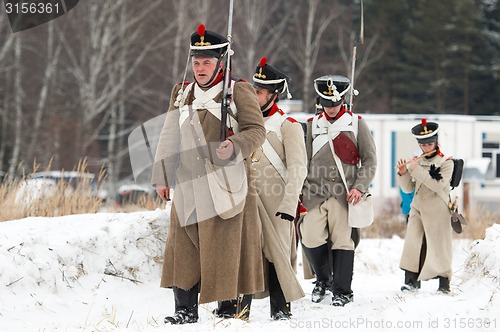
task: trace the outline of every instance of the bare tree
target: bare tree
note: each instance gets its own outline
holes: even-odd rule
[[[14,77],[14,107],[15,113],[14,132],[14,138],[12,148],[12,154],[10,159],[7,179],[11,180],[15,177],[17,165],[19,164],[20,158],[23,130],[22,125],[22,118],[23,116],[22,103],[24,96],[24,92],[22,88],[22,68],[21,64],[22,48],[22,42],[20,36],[16,35],[14,39],[14,68],[15,72]]]
[[[234,46],[237,55],[236,58],[239,64],[238,69],[247,77],[251,77],[259,60],[263,56],[267,56],[274,65],[279,61],[284,49],[288,48],[284,39],[284,33],[291,11],[282,11],[283,7],[283,1],[275,1],[267,3],[264,7],[261,0],[245,0],[239,1],[235,7],[234,30]]]
[[[30,127],[31,135],[31,139],[26,154],[26,160],[33,160],[35,148],[38,143],[40,136],[40,130],[45,112],[47,107],[48,92],[52,85],[55,72],[58,64],[61,51],[61,47],[59,43],[56,48],[54,45],[55,41],[54,22],[52,21],[48,23],[46,59],[46,63],[41,86],[31,128]]]
[[[10,53],[14,40],[14,34],[9,31],[8,32],[7,15],[0,15],[0,36],[2,36],[2,41],[0,49],[0,75],[5,75],[5,82],[9,82],[10,74],[9,70],[12,69],[12,65],[7,61],[5,61]],[[0,88],[0,174],[4,173],[4,159],[6,155],[8,130],[8,109],[9,99],[7,93],[8,86],[6,85]]]
[[[153,32],[145,29],[148,23],[147,17],[161,6],[162,0],[157,0],[145,3],[131,3],[126,0],[107,2],[92,0],[87,4],[88,14],[85,21],[78,20],[78,24],[85,27],[87,33],[79,34],[78,45],[65,35],[60,36],[70,61],[70,72],[75,79],[78,90],[78,111],[75,115],[81,116],[81,127],[76,130],[77,138],[77,148],[81,157],[92,153],[93,157],[89,159],[89,165],[106,165],[110,186],[116,184],[123,161],[125,147],[123,143],[134,124],[127,123],[127,107],[137,99],[141,99],[140,93],[150,78],[140,72],[148,55],[159,50],[170,42],[167,35],[177,27],[175,20]],[[90,150],[96,147],[97,140],[106,141],[106,156],[100,156]]]
[[[346,13],[341,19],[334,22],[334,26],[336,45],[343,69],[341,72],[344,73],[352,80],[351,74],[353,62],[353,50],[355,45],[357,46],[355,67],[354,80],[355,89],[358,85],[358,80],[364,71],[369,67],[381,59],[385,53],[385,49],[378,27],[371,27],[370,32],[370,37],[366,39],[362,38],[361,33],[361,26],[362,22],[356,22],[354,26],[352,17],[361,15],[352,15],[352,12],[361,13],[361,9],[360,4],[355,3],[345,7],[342,11]],[[361,99],[371,95],[376,88],[372,86],[364,85],[369,88],[360,92],[359,98]],[[355,101],[353,104],[356,105]]]
[[[139,67],[147,54],[158,48],[161,40],[174,26],[166,27],[158,34],[132,52],[132,47],[142,36],[138,25],[144,23],[146,14],[152,11],[159,5],[160,1],[148,2],[146,6],[139,6],[144,11],[136,12],[131,10],[127,12],[128,17],[124,25],[120,25],[115,13],[120,12],[120,8],[126,5],[127,0],[120,0],[112,2],[105,2],[94,0],[89,4],[88,38],[82,35],[80,49],[73,49],[68,42],[65,43],[66,49],[71,61],[71,72],[76,79],[79,89],[79,101],[82,107],[82,128],[84,133],[81,138],[81,152],[83,156],[89,147],[101,133],[106,122],[101,120],[109,120],[109,111],[120,92],[129,82],[128,80]],[[120,72],[120,63],[124,58],[120,56],[124,51],[128,55],[125,73],[118,79],[110,79],[110,73]],[[119,41],[119,36],[127,36],[125,44]]]
[[[174,80],[178,78],[181,66],[183,62],[184,57],[181,57],[181,53],[182,45],[185,41],[183,33],[183,28],[184,30],[186,25],[187,7],[187,2],[180,0],[174,4],[177,14],[177,30],[174,39],[173,59],[172,64],[172,77]]]
[[[307,20],[304,27],[301,8],[297,8],[295,15],[292,19],[295,30],[294,34],[297,38],[295,43],[291,43],[291,57],[299,69],[303,76],[302,80],[303,84],[302,89],[303,93],[303,111],[308,112],[313,104],[312,82],[312,77],[316,64],[321,44],[321,38],[333,19],[339,16],[339,12],[334,10],[334,6],[328,6],[327,10],[318,12],[319,5],[321,0],[307,0]]]

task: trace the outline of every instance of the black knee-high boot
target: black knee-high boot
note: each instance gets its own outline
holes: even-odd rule
[[[291,310],[290,303],[286,301],[285,297],[278,279],[274,264],[270,263],[268,264],[269,286],[270,305],[271,317],[275,320],[283,320],[290,319],[291,314]]]
[[[353,295],[351,287],[353,275],[354,255],[354,250],[332,250],[333,272],[333,292],[332,305],[337,306],[343,306],[348,303],[353,301]]]
[[[311,265],[312,269],[316,276],[316,284],[312,292],[311,301],[317,303],[322,301],[325,296],[325,292],[329,286],[330,272],[329,261],[328,252],[329,254],[328,244],[325,244],[315,248],[308,248],[303,245],[302,247],[309,263]]]
[[[175,312],[173,316],[169,316],[165,317],[165,323],[175,324],[179,324],[194,323],[198,321],[198,283],[195,286],[188,290],[184,290],[175,286],[173,288],[174,297],[175,305]]]

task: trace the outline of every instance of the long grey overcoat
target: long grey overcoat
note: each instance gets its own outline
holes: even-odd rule
[[[250,161],[248,157],[265,141],[265,131],[258,101],[252,86],[245,82],[236,82],[233,86],[233,100],[237,110],[235,117],[239,125],[238,132],[228,138],[234,143],[235,149],[244,157],[249,188],[243,212],[229,219],[225,219],[213,214],[213,199],[208,188],[203,158],[214,158],[216,148],[220,140],[220,104],[222,97],[222,82],[204,92],[194,85],[187,95],[186,105],[192,105],[194,100],[198,101],[193,107],[192,114],[181,113],[174,104],[182,85],[175,86],[171,96],[169,110],[160,138],[156,154],[152,180],[152,184],[163,184],[175,180],[170,226],[166,245],[161,282],[162,288],[175,286],[187,290],[200,283],[200,303],[233,299],[240,294],[252,294],[264,290],[261,226],[258,219],[257,202],[253,176],[250,172]],[[193,128],[203,134],[201,138],[194,132]],[[230,117],[233,124],[235,119]]]

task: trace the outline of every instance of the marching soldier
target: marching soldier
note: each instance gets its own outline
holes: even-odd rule
[[[168,112],[161,134],[156,154],[152,181],[159,196],[165,200],[170,200],[169,189],[175,185],[169,230],[164,258],[161,287],[173,287],[175,302],[175,313],[165,318],[165,323],[178,324],[193,323],[198,321],[198,294],[200,303],[228,300],[227,313],[223,310],[219,314],[232,314],[243,313],[242,301],[249,309],[251,294],[264,290],[263,268],[260,225],[257,218],[257,207],[256,194],[250,170],[250,154],[265,142],[265,130],[256,94],[251,84],[244,82],[232,82],[232,99],[227,121],[227,139],[221,142],[221,105],[225,71],[223,61],[227,55],[229,42],[226,38],[201,26],[191,36],[190,53],[195,82],[178,84],[173,88]],[[235,160],[242,160],[245,186],[240,186],[248,189],[242,210],[231,217],[223,217],[215,206],[220,203],[214,200],[226,200],[229,205],[231,200],[212,196],[208,178],[214,174],[208,170],[207,165],[224,165]],[[235,180],[229,175],[226,183]],[[245,316],[250,315],[247,309]]]
[[[324,111],[308,120],[306,145],[308,161],[308,174],[304,185],[302,201],[308,211],[299,227],[304,253],[316,277],[316,283],[312,293],[312,301],[317,303],[323,300],[327,288],[331,287],[333,296],[331,305],[343,306],[353,300],[352,284],[355,241],[359,241],[359,230],[348,225],[348,204],[356,204],[362,199],[374,177],[376,168],[376,154],[374,141],[369,128],[363,118],[349,111],[344,103],[345,97],[351,87],[350,82],[345,76],[330,75],[315,79],[314,86]],[[330,285],[330,265],[333,271],[333,285]],[[349,192],[343,182],[341,172],[343,171]],[[338,159],[341,165],[336,164]]]
[[[412,158],[408,163],[404,159],[400,159],[397,164],[398,172],[397,181],[404,192],[409,193],[416,190],[411,204],[403,251],[399,267],[405,271],[405,282],[401,289],[402,291],[417,290],[420,286],[420,281],[435,278],[439,278],[439,286],[438,291],[448,293],[450,289],[449,283],[452,272],[452,228],[450,224],[450,218],[451,214],[448,206],[450,191],[450,182],[453,171],[453,161],[449,158],[445,158],[439,147],[438,140],[439,125],[434,122],[428,122],[423,118],[421,123],[413,127],[411,131],[423,153],[421,156]]]
[[[265,294],[256,294],[256,297],[270,296],[271,317],[275,320],[290,319],[291,313],[290,302],[305,296],[296,275],[296,242],[295,221],[298,208],[299,197],[304,180],[307,174],[306,155],[302,126],[292,118],[287,116],[277,105],[281,94],[287,93],[288,98],[291,98],[288,87],[290,80],[286,75],[268,63],[264,56],[260,62],[253,77],[254,86],[259,102],[262,115],[264,119],[267,136],[261,150],[254,153],[253,164],[255,171],[259,205],[259,215],[261,219],[264,239],[265,269],[267,273],[267,288]]]

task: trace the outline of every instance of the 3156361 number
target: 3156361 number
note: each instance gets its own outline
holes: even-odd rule
[[[6,2],[5,4],[7,15],[12,13],[17,14],[51,14],[53,13],[58,14],[61,9],[59,3],[54,3],[56,4],[51,3],[37,2],[23,2],[19,3]]]

